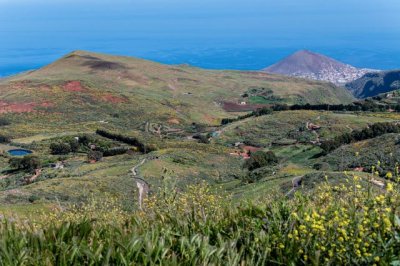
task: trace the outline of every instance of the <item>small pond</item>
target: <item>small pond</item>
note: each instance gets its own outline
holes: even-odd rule
[[[32,151],[24,149],[11,149],[13,150],[9,150],[8,153],[13,156],[24,156],[30,154],[32,154]]]

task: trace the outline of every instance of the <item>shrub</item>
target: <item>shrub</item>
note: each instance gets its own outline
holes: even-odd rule
[[[129,148],[123,147],[115,147],[117,148],[112,148],[104,151],[103,156],[105,157],[118,155],[127,153],[128,149]]]
[[[87,155],[88,160],[91,161],[100,161],[103,157],[103,153],[99,151],[89,151]]]
[[[9,137],[2,135],[0,135],[0,143],[9,143],[11,141]]]
[[[244,183],[254,183],[267,176],[271,176],[274,172],[276,170],[275,167],[260,167],[262,168],[258,168],[252,171],[247,174],[244,174],[241,179]]]
[[[106,195],[97,201],[90,201],[82,206],[76,205],[68,209],[42,213],[39,222],[29,220],[0,222],[1,248],[8,252],[0,252],[0,261],[5,265],[15,265],[16,257],[21,265],[125,265],[130,264],[145,265],[161,264],[168,265],[372,265],[397,265],[400,254],[399,223],[400,196],[397,184],[387,183],[386,191],[372,189],[364,186],[365,181],[354,178],[340,184],[322,184],[310,193],[296,192],[293,198],[266,195],[257,201],[250,201],[240,205],[231,204],[230,198],[207,187],[191,186],[185,191],[163,190],[156,194],[151,195],[144,201],[145,211],[127,213],[117,201],[112,200],[111,195]]]
[[[198,141],[199,143],[208,144],[210,143],[209,139],[206,135],[200,134],[202,135],[199,135]]]
[[[40,168],[42,165],[41,161],[40,160],[37,156],[32,155],[28,155],[23,157],[22,158],[14,157],[9,160],[9,164],[11,168],[19,170],[23,170],[27,171],[32,172],[36,169]]]
[[[249,159],[245,162],[244,167],[251,171],[259,168],[275,164],[279,161],[278,160],[275,154],[271,151],[263,152],[265,151],[258,151],[256,152],[251,154]]]
[[[51,154],[56,155],[64,155],[70,153],[72,150],[70,144],[66,143],[51,143],[50,148]]]
[[[79,137],[79,143],[83,145],[83,146],[87,146],[91,143],[94,142],[93,137],[86,134]]]
[[[11,124],[9,120],[8,122],[8,120],[4,118],[0,118],[0,126],[4,126],[9,125]]]
[[[255,116],[261,116],[265,115],[272,114],[273,110],[269,108],[262,108],[260,109],[255,110],[257,111],[253,111],[252,115]]]
[[[70,139],[68,143],[70,146],[71,153],[72,152],[76,152],[78,151],[80,146],[79,142],[75,139]]]
[[[30,195],[28,199],[28,200],[30,203],[34,203],[36,201],[40,199],[39,196],[35,195]]]
[[[330,169],[330,165],[328,163],[324,162],[318,162],[320,163],[315,163],[313,166],[313,167],[315,170],[324,171],[328,171]]]

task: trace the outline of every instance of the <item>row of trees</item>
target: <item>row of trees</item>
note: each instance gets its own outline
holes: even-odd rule
[[[272,114],[274,110],[270,108],[266,107],[264,108],[260,108],[249,113],[241,116],[239,116],[236,118],[223,118],[221,122],[221,125],[225,125],[230,123],[238,121],[251,117],[255,117],[265,115]]]
[[[391,110],[398,112],[400,112],[400,104],[394,105],[388,105],[378,104],[370,100],[366,100],[361,102],[355,102],[347,105],[341,104],[334,105],[324,104],[314,104],[316,105],[309,104],[301,105],[297,104],[293,105],[282,104],[278,104],[267,107],[261,108],[254,111],[245,115],[234,118],[226,118],[222,119],[221,124],[224,125],[247,118],[271,114],[275,111],[303,110],[309,110],[332,111],[350,111],[357,112],[355,111],[374,112],[385,112]]]
[[[377,123],[361,130],[356,130],[350,133],[345,133],[330,140],[323,141],[321,144],[321,147],[326,154],[338,148],[342,145],[363,140],[374,138],[388,133],[400,133],[400,124],[392,123]]]
[[[145,144],[141,142],[136,138],[128,136],[126,136],[116,133],[109,132],[105,130],[98,129],[95,133],[106,138],[122,142],[137,147],[140,152],[147,153],[155,150],[155,148],[151,146]]]

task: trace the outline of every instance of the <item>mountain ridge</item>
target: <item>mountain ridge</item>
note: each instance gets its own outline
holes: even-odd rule
[[[378,72],[372,73],[367,73],[360,78],[346,84],[346,88],[357,98],[363,98],[372,97],[380,94],[389,92],[394,91],[400,89],[400,70],[389,70],[387,71]]]

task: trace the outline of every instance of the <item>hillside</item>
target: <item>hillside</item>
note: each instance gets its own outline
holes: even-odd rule
[[[195,123],[214,125],[219,123],[221,118],[231,116],[231,111],[247,111],[272,102],[293,103],[342,103],[352,101],[352,97],[345,89],[324,83],[284,77],[258,72],[222,71],[205,70],[187,66],[165,65],[149,61],[127,57],[104,55],[80,51],[76,51],[41,69],[0,81],[0,94],[1,100],[0,111],[14,121],[30,121],[31,129],[25,128],[24,133],[53,130],[54,131],[85,127],[92,128],[89,124],[101,121],[119,127],[143,130],[146,122],[162,124],[169,127],[184,128]],[[250,92],[254,93],[247,98],[242,95]],[[14,135],[20,130],[15,129]],[[43,121],[52,121],[44,124]]]
[[[301,50],[262,70],[268,73],[280,74],[284,75],[304,78],[331,82],[338,85],[342,85],[350,81],[352,81],[371,71],[367,69],[359,69],[347,64],[345,64],[336,60],[323,55],[306,50]]]
[[[293,181],[307,176],[307,187],[322,181],[320,175],[330,174],[340,183],[342,176],[328,159],[335,154],[324,156],[319,145],[321,141],[332,139],[344,133],[365,128],[373,123],[400,121],[399,113],[377,110],[373,112],[351,111],[275,110],[259,116],[252,116],[221,125],[222,118],[246,115],[245,111],[270,104],[339,103],[351,102],[353,98],[348,91],[328,83],[281,76],[258,72],[220,71],[204,70],[187,66],[169,66],[135,58],[103,55],[79,51],[70,54],[41,69],[9,78],[0,82],[0,135],[2,142],[0,146],[0,211],[32,214],[36,210],[48,210],[87,202],[92,198],[102,200],[110,195],[127,211],[138,210],[138,178],[149,187],[150,195],[154,195],[167,188],[182,192],[193,189],[193,185],[206,184],[218,193],[230,193],[235,205],[243,199],[259,200],[267,195],[284,195],[293,190]],[[264,160],[268,165],[251,163],[258,151],[264,156],[273,156]],[[23,157],[13,156],[9,150],[28,149],[33,154]],[[327,165],[329,172],[313,166],[318,164]]]
[[[394,70],[392,71],[388,71],[373,73],[368,73],[358,79],[355,80],[346,84],[346,88],[347,88],[352,92],[355,97],[360,98],[365,98],[375,96],[384,93],[400,89],[400,70]]]

